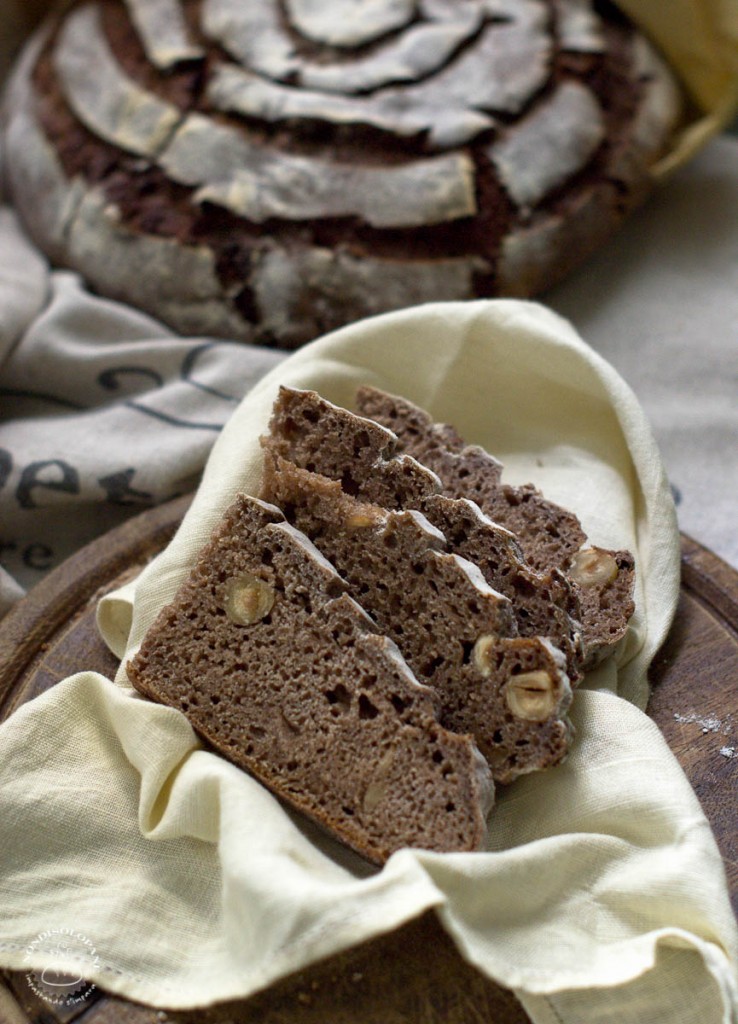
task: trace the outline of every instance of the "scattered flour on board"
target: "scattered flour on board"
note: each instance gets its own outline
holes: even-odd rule
[[[672,717],[681,724],[694,724],[700,726],[703,734],[718,733],[727,736],[733,732],[733,715],[729,713],[723,720],[714,715],[702,716],[693,712],[684,715],[676,713]],[[719,753],[726,758],[738,757],[738,747],[731,745],[725,745],[720,748]]]
[[[674,713],[674,719],[683,724],[696,724],[702,727],[703,734],[711,732],[715,733],[719,732],[725,735],[729,735],[733,726],[732,715],[728,715],[722,720],[713,715],[709,716],[701,716],[696,713],[692,712],[685,715]]]

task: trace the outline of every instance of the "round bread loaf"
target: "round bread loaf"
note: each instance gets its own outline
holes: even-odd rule
[[[80,0],[43,25],[17,67],[5,100],[6,170],[12,197],[31,234],[54,261],[76,269],[102,294],[130,302],[182,331],[291,347],[360,317],[431,300],[539,294],[598,247],[651,188],[650,168],[667,145],[681,114],[680,89],[650,44],[609,5],[586,0],[223,0]]]

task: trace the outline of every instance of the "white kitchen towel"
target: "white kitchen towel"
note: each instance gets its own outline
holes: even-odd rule
[[[362,322],[324,338],[284,361],[247,395],[216,442],[193,505],[172,543],[131,586],[101,602],[100,625],[113,650],[126,657],[184,576],[197,550],[237,489],[256,489],[261,469],[258,441],[279,383],[316,387],[333,401],[350,403],[356,384],[368,382],[406,394],[502,457],[510,480],[532,480],[579,513],[594,543],[631,547],[638,562],[638,610],[626,644],[575,697],[572,714],[578,733],[570,759],[556,769],[522,778],[502,792],[492,814],[486,852],[446,855],[403,849],[377,872],[293,815],[248,775],[201,748],[182,714],[136,697],[121,674],[116,683],[83,671],[21,708],[0,729],[0,932],[0,964],[15,969],[49,965],[32,937],[56,926],[90,938],[97,953],[95,962],[83,951],[54,966],[78,971],[108,989],[157,1006],[184,1007],[244,996],[309,963],[387,930],[433,906],[464,957],[494,979],[516,990],[536,1024],[636,1020],[653,1024],[730,1024],[738,1018],[738,939],[718,850],[695,796],[657,729],[636,705],[645,699],[647,664],[669,627],[678,592],[678,537],[670,494],[646,419],[625,382],[564,321],[535,303],[503,302],[431,305]]]

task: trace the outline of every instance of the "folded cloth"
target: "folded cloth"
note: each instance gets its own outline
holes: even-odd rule
[[[679,544],[672,501],[648,423],[628,386],[561,318],[533,302],[484,302],[424,306],[364,321],[308,345],[263,378],[242,401],[214,446],[194,502],[171,545],[131,584],[101,601],[98,622],[110,648],[126,662],[161,606],[172,597],[199,548],[237,490],[257,491],[261,464],[260,442],[279,383],[316,388],[330,400],[350,404],[356,385],[364,382],[405,394],[500,456],[511,482],[535,481],[547,495],[577,510],[593,542],[632,549],[638,565],[637,613],[619,654],[592,674],[572,705],[577,738],[568,761],[551,771],[524,777],[498,795],[485,852],[447,855],[402,849],[377,872],[286,810],[256,780],[202,748],[182,714],[139,698],[127,685],[124,663],[115,683],[89,671],[77,674],[18,710],[0,729],[0,964],[13,969],[52,966],[33,936],[61,924],[95,943],[96,959],[68,954],[55,968],[76,970],[107,989],[146,1003],[177,1009],[247,995],[319,959],[387,931],[433,907],[464,958],[519,995],[533,1021],[562,1024],[633,1020],[655,1024],[727,1024],[738,1019],[738,939],[718,850],[699,804],[657,729],[641,710],[647,696],[646,667],[669,627],[679,591]]]
[[[249,386],[284,357],[275,351],[211,339],[178,337],[155,320],[123,304],[102,299],[90,293],[74,273],[53,270],[24,235],[12,210],[0,207],[0,558],[6,570],[0,572],[0,616],[22,593],[81,546],[146,507],[194,488],[217,434]]]

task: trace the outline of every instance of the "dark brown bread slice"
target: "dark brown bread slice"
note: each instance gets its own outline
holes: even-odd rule
[[[471,733],[489,763],[496,782],[507,783],[520,775],[559,763],[567,754],[572,730],[564,715],[572,697],[563,654],[542,638],[515,636],[516,626],[510,602],[487,585],[478,567],[455,554],[447,554],[445,537],[417,510],[390,510],[357,499],[342,490],[340,482],[296,466],[266,448],[263,496],[279,505],[289,520],[315,543],[349,585],[351,594],[395,642],[418,679],[433,686],[439,693],[442,724],[455,731]]]
[[[313,391],[281,387],[270,424],[270,434],[261,441],[266,449],[301,467],[340,481],[345,492],[389,509],[418,508],[445,535],[448,550],[478,564],[488,584],[511,600],[520,636],[545,636],[566,655],[569,678],[575,682],[581,674],[582,653],[578,603],[569,582],[556,568],[540,575],[525,563],[523,552],[511,532],[492,523],[466,500],[455,507],[456,500],[440,495],[441,482],[436,475],[408,455],[397,453],[398,441],[393,432],[328,401]],[[450,444],[464,445],[452,427],[442,427],[438,433]]]
[[[313,391],[280,386],[270,422],[270,433],[262,442],[274,453],[302,468],[339,480],[345,492],[389,509],[414,508],[427,494],[440,493],[442,484],[436,475],[410,455],[399,453],[397,438],[393,432],[368,418],[358,418],[343,408],[335,405]]]
[[[469,737],[450,733],[437,723],[433,691],[416,681],[394,644],[378,632],[363,610],[345,592],[347,586],[309,541],[285,521],[279,509],[241,494],[225,515],[173,602],[161,612],[127,670],[133,685],[146,696],[184,711],[195,729],[227,758],[248,771],[283,799],[373,862],[383,863],[392,852],[407,845],[442,851],[476,850],[484,841],[492,791],[488,767]]]
[[[580,603],[585,667],[591,668],[604,658],[622,638],[634,609],[635,564],[632,554],[626,550],[612,551],[587,544],[587,538],[576,515],[547,500],[533,485],[515,487],[501,483],[501,463],[479,446],[468,446],[454,429],[444,424],[435,424],[429,414],[406,400],[369,387],[362,387],[357,394],[357,407],[360,413],[392,430],[398,439],[397,451],[414,455],[438,475],[445,495],[472,498],[486,515],[515,534],[529,563],[540,571],[562,570],[576,586]]]

